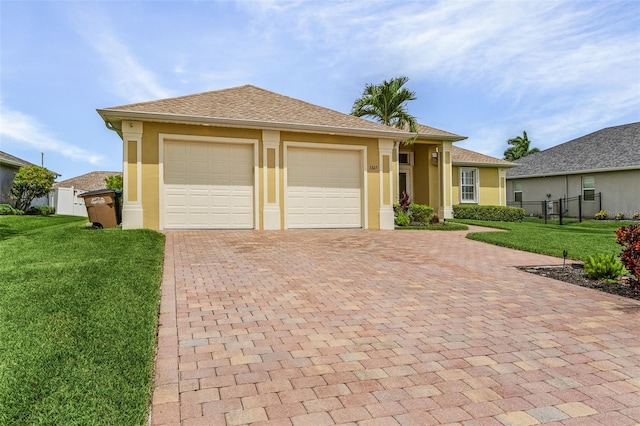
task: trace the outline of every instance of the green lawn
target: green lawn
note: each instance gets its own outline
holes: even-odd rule
[[[164,241],[164,237],[154,231],[109,229],[100,231],[85,229],[86,219],[68,216],[0,216],[0,424],[85,425],[103,424],[132,425],[146,425],[152,384],[153,365]]]
[[[576,260],[584,260],[590,255],[611,253],[617,256],[621,251],[622,247],[616,243],[615,231],[618,227],[634,222],[614,221],[588,221],[563,225],[549,224],[545,225],[543,221],[532,219],[527,219],[519,223],[461,220],[457,222],[496,228],[509,231],[510,232],[476,232],[468,234],[468,238],[496,245],[559,257],[563,257],[563,250],[568,250],[568,258]]]

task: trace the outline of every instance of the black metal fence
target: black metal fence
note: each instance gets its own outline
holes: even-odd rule
[[[591,219],[595,218],[596,213],[602,210],[602,193],[595,193],[590,199],[586,199],[582,196],[563,198],[557,200],[535,201],[516,201],[507,203],[508,206],[519,207],[525,209],[527,215],[542,218],[547,222],[551,219],[558,219],[560,224],[563,225],[563,219],[570,218],[577,219],[581,222],[583,218],[587,218]]]

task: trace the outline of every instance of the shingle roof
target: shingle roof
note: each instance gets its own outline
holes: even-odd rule
[[[507,178],[558,175],[611,170],[640,168],[640,122],[603,129],[517,160],[519,167],[507,171]]]
[[[115,175],[121,176],[122,172],[99,171],[95,171],[59,182],[54,183],[53,187],[68,188],[72,188],[89,191],[105,188],[105,178]]]
[[[18,167],[34,165],[34,164],[9,154],[2,151],[0,151],[0,163],[6,164]]]
[[[360,133],[405,139],[412,136],[406,132],[353,116],[312,104],[250,85],[245,85],[232,88],[152,101],[106,108],[98,111],[105,121],[120,120],[133,117],[155,121],[184,121],[195,124],[224,125],[240,127],[269,128],[287,130],[338,132],[353,134]]]
[[[466,139],[468,137],[458,135],[453,133],[432,127],[421,124],[417,124],[418,135],[418,139],[427,138],[436,138],[441,137],[448,140],[457,141]]]
[[[454,146],[452,148],[452,162],[456,165],[460,165],[497,166],[506,168],[513,167],[517,167],[516,163],[511,162],[493,157],[473,151]]]

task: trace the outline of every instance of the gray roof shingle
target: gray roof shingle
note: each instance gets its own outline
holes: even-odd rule
[[[640,122],[605,128],[589,134],[517,160],[518,167],[511,169],[507,172],[507,178],[560,175],[621,169],[640,169]]]

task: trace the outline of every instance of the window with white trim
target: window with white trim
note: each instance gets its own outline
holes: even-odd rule
[[[514,182],[514,201],[517,202],[521,202],[523,201],[522,194],[522,182]]]
[[[399,164],[404,165],[413,166],[414,161],[414,153],[410,151],[400,151],[398,155]]]
[[[595,181],[594,177],[582,177],[582,192],[584,201],[591,201],[595,200]]]
[[[479,173],[477,168],[460,168],[460,203],[477,203],[478,199]]]

